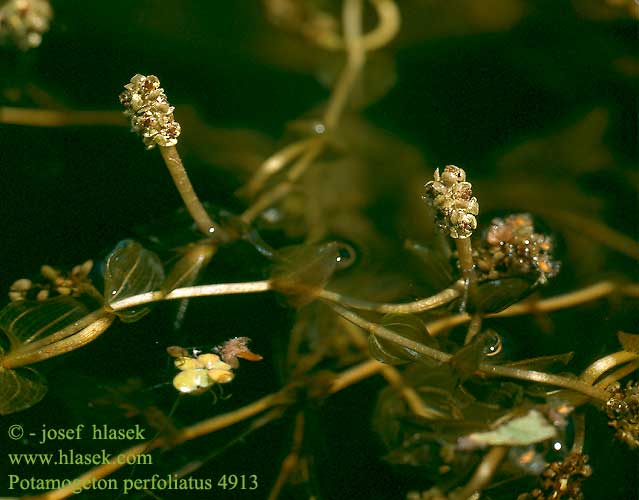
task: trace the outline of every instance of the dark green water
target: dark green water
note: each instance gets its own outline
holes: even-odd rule
[[[421,40],[403,38],[393,47],[397,84],[363,113],[365,120],[394,135],[398,152],[408,142],[425,160],[408,168],[389,151],[385,172],[370,170],[369,199],[361,211],[384,237],[384,255],[376,254],[374,245],[337,234],[362,247],[364,272],[397,263],[404,238],[420,236],[420,213],[405,215],[434,167],[454,162],[470,171],[484,211],[543,208],[546,221],[566,241],[562,272],[545,295],[562,293],[612,275],[637,280],[636,261],[562,229],[551,213],[571,207],[637,240],[636,77],[616,69],[617,59],[636,57],[636,20],[597,21],[578,16],[570,2],[535,2],[509,31],[456,28],[432,38],[439,20],[428,18],[414,0],[406,23],[413,33],[425,33]],[[71,109],[118,109],[117,94],[134,73],[158,74],[180,117],[180,105],[192,107],[210,127],[254,129],[277,142],[286,134],[286,124],[322,103],[329,93],[313,75],[288,61],[286,45],[268,43],[275,34],[253,2],[146,1],[140,2],[55,2],[56,20],[42,47],[20,59],[10,51],[0,52],[1,90],[34,84]],[[66,268],[90,258],[100,260],[124,237],[143,237],[147,225],[163,240],[173,241],[176,226],[167,222],[181,204],[158,153],[144,151],[139,139],[122,127],[34,128],[2,125],[0,136],[0,223],[0,290],[7,290],[15,279],[35,275],[44,262]],[[59,466],[53,475],[41,466],[10,466],[6,453],[48,452],[75,447],[84,453],[122,450],[127,443],[84,441],[39,445],[33,437],[13,443],[3,430],[17,423],[31,430],[106,423],[127,428],[146,421],[139,416],[126,418],[121,407],[99,403],[107,388],[140,377],[146,390],[133,397],[140,406],[145,400],[168,412],[176,397],[168,383],[175,372],[165,354],[166,345],[212,346],[231,336],[249,336],[266,361],[242,367],[231,399],[214,405],[205,397],[184,399],[173,420],[181,426],[242,406],[281,387],[281,350],[296,314],[273,295],[192,300],[181,330],[172,329],[176,305],[160,305],[138,324],[116,325],[90,346],[37,366],[50,382],[49,395],[31,410],[0,418],[0,495],[19,496],[8,488],[7,474],[74,478],[88,467]],[[375,398],[384,383],[372,378],[321,403],[308,404],[305,449],[313,451],[310,482],[285,491],[281,498],[306,498],[313,492],[321,498],[401,498],[409,488],[427,487],[415,472],[398,471],[379,458],[385,453],[369,426]],[[553,315],[555,335],[537,337],[539,327],[528,318],[503,320],[497,326],[512,333],[519,349],[540,354],[575,350],[574,373],[599,356],[617,350],[616,331],[637,332],[636,303],[622,301],[610,306],[605,302]],[[159,498],[266,498],[290,445],[293,412],[207,462],[193,477],[218,479],[222,474],[257,475],[260,487],[254,491],[157,492]],[[595,474],[586,484],[587,498],[637,498],[636,455],[614,442],[602,414],[589,412],[586,445]],[[233,194],[244,178],[215,161],[216,150],[199,138],[189,140],[186,126],[180,148],[196,189],[203,199],[237,213],[245,207]],[[237,426],[154,456],[154,464],[124,469],[113,476],[119,480],[168,474],[194,460],[202,459],[237,438],[245,427]],[[203,280],[218,282],[260,279],[266,264],[252,249],[240,246],[222,250]],[[503,159],[513,149],[538,137],[548,137],[584,122],[590,123],[565,150],[550,142]],[[263,232],[274,247],[295,242],[276,232]],[[2,105],[33,106],[26,95],[13,103],[5,91]],[[425,277],[415,277],[415,292],[428,289]],[[115,498],[113,493],[88,492],[86,498]],[[360,142],[373,135],[352,127]],[[309,65],[322,63],[309,55]]]

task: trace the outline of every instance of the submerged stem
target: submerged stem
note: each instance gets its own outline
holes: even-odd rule
[[[189,213],[195,222],[199,231],[209,237],[218,237],[223,241],[227,240],[225,236],[218,225],[212,220],[204,208],[200,200],[195,192],[175,146],[159,146],[160,151],[177,189]]]
[[[382,313],[411,314],[427,311],[447,304],[459,297],[462,289],[464,285],[463,281],[458,281],[452,286],[432,296],[406,303],[381,303],[368,301],[343,295],[339,293],[326,290],[322,290],[318,295],[319,297],[339,304],[343,306],[361,310],[373,311]]]
[[[261,281],[230,283],[204,285],[180,288],[175,289],[166,295],[160,291],[153,291],[133,296],[111,303],[110,307],[112,311],[117,311],[150,303],[165,300],[172,300],[196,297],[262,292],[271,290],[271,286],[270,281],[266,280]]]
[[[482,490],[491,480],[500,464],[508,451],[508,447],[504,446],[494,446],[486,453],[468,483],[460,490],[453,493],[450,497],[458,500],[465,500],[470,499],[476,493]]]
[[[465,281],[468,292],[468,296],[473,300],[476,296],[476,290],[477,286],[475,268],[472,253],[472,246],[470,238],[457,238],[455,241],[458,257],[463,280]]]
[[[337,126],[345,108],[349,97],[366,60],[366,50],[362,42],[361,32],[362,14],[362,0],[345,0],[343,10],[343,19],[344,41],[347,53],[347,62],[332,92],[323,117],[323,123],[327,134],[331,133]],[[328,139],[323,135],[307,145],[305,152],[301,154],[296,163],[292,165],[285,181],[277,185],[258,198],[240,217],[243,222],[249,223],[256,219],[264,210],[276,203],[290,192],[296,182],[323,151]]]
[[[76,111],[45,109],[38,109],[11,107],[0,107],[0,123],[15,125],[46,127],[83,126],[126,126],[126,121],[122,118],[122,113],[115,111]]]
[[[579,290],[537,301],[529,300],[517,303],[498,313],[485,314],[485,317],[490,318],[508,317],[518,315],[542,312],[549,312],[575,306],[602,298],[616,292],[627,296],[637,296],[639,292],[638,284],[629,284],[623,285],[610,281],[602,281]],[[427,327],[431,335],[435,335],[453,327],[470,321],[471,317],[468,313],[463,313],[428,322]]]
[[[30,348],[19,351],[11,351],[5,356],[2,359],[1,365],[6,368],[14,368],[31,364],[45,360],[74,350],[84,346],[94,340],[105,331],[106,331],[116,317],[103,311],[103,316],[92,323],[75,334],[54,343],[50,343],[40,348]]]
[[[491,376],[500,376],[562,387],[582,393],[596,400],[606,401],[609,397],[607,392],[579,380],[532,370],[526,370],[507,366],[482,363],[478,366],[479,371]],[[451,359],[452,355],[424,345],[404,337],[380,325],[367,320],[339,305],[330,303],[329,305],[341,316],[352,322],[372,334],[436,361],[444,363]]]

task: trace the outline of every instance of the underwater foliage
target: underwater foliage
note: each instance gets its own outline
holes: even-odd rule
[[[93,498],[242,498],[513,500],[629,497],[639,486],[631,471],[639,445],[637,298],[636,139],[631,133],[639,62],[632,45],[637,13],[628,1],[572,0],[536,5],[526,1],[271,0],[215,3],[162,1],[89,3],[79,11],[69,3],[42,0],[0,1],[0,116],[4,202],[0,319],[0,415],[7,453],[107,453],[127,460],[69,463],[67,483],[0,482],[1,497],[66,498],[78,493]],[[137,441],[65,438],[78,426],[137,431]],[[0,460],[9,475],[22,476],[7,454]],[[118,493],[90,486],[91,481],[114,481]],[[18,424],[26,433],[16,440],[8,431]],[[35,480],[46,477],[37,463],[30,472]]]

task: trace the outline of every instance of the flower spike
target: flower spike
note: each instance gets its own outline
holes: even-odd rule
[[[145,76],[137,74],[131,78],[130,82],[124,86],[126,90],[119,95],[120,101],[125,108],[125,115],[131,120],[131,130],[141,136],[147,149],[153,149],[156,145],[165,146],[176,146],[181,130],[180,124],[175,120],[173,115],[174,107],[170,105],[157,77],[153,75]]]
[[[472,196],[472,185],[466,181],[466,174],[464,170],[454,165],[447,165],[441,175],[438,168],[434,173],[434,179],[425,184],[425,194],[424,198],[434,209],[437,217],[436,222],[440,229],[454,239],[462,239],[469,238],[477,225],[476,217],[479,213],[479,205],[476,198]]]

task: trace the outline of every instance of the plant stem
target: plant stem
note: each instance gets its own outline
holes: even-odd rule
[[[115,316],[105,313],[102,317],[81,330],[77,333],[64,339],[37,349],[28,349],[20,351],[11,351],[1,359],[1,365],[5,368],[13,368],[28,365],[48,359],[82,347],[94,340],[105,331],[107,330],[114,320]]]
[[[500,376],[561,387],[585,394],[593,399],[604,402],[608,400],[609,396],[607,392],[576,379],[530,370],[526,370],[512,367],[483,363],[478,366],[480,371],[493,376]]]
[[[579,380],[541,372],[485,363],[481,363],[478,368],[479,371],[491,376],[501,376],[561,387],[582,393],[596,400],[605,401],[609,398],[606,391],[596,388]],[[431,359],[444,363],[451,359],[452,355],[424,345],[406,338],[382,326],[364,319],[356,314],[336,304],[329,304],[337,313],[372,334],[401,346],[416,353],[421,354]]]
[[[366,51],[370,51],[378,49],[386,45],[396,36],[399,31],[401,23],[401,16],[396,4],[391,0],[369,0],[376,10],[379,21],[376,27],[369,32],[362,35],[362,44]],[[334,51],[345,49],[345,42],[338,34],[332,31],[326,30],[319,36],[312,38],[313,42],[324,49]]]
[[[452,286],[432,296],[407,303],[382,303],[372,302],[343,295],[339,293],[326,290],[322,290],[318,295],[319,297],[339,304],[343,306],[361,310],[373,311],[382,313],[411,314],[427,311],[447,304],[461,295],[461,291],[464,285],[462,281],[458,281]]]
[[[639,368],[639,360],[635,360],[615,370],[609,375],[605,377],[600,381],[595,384],[595,387],[603,389],[607,389],[610,385],[616,382],[635,371]]]
[[[479,313],[474,313],[471,317],[468,328],[464,343],[467,346],[477,334],[481,331],[482,321],[482,315]]]
[[[476,302],[477,289],[475,268],[472,253],[472,246],[470,238],[456,238],[455,241],[462,277],[465,283],[466,289],[462,306],[462,311],[465,310],[469,300]]]
[[[354,366],[340,373],[338,377],[334,379],[331,385],[331,394],[338,392],[352,385],[381,372],[385,365],[382,363],[372,359]]]
[[[213,237],[217,238],[221,241],[227,241],[228,237],[221,229],[209,216],[195,192],[175,146],[159,146],[160,151],[177,189],[189,213],[193,219],[199,231],[209,237]]]
[[[618,366],[638,359],[639,358],[639,354],[622,350],[605,356],[595,361],[585,369],[580,378],[583,381],[590,384],[594,384],[603,374]]]
[[[264,161],[252,177],[240,191],[243,195],[252,196],[260,190],[269,178],[278,172],[290,162],[302,154],[314,143],[319,141],[320,137],[313,137],[294,142],[281,149]]]
[[[485,315],[486,318],[510,317],[523,314],[553,311],[575,306],[587,302],[596,300],[616,292],[624,295],[637,296],[639,292],[638,284],[629,284],[623,285],[610,281],[603,281],[579,290],[538,301],[529,300],[515,304],[502,311]],[[456,326],[470,321],[471,317],[467,312],[432,321],[426,325],[431,335],[435,335]]]
[[[327,130],[332,131],[336,126],[346,105],[348,97],[365,62],[366,55],[361,36],[361,29],[363,4],[362,0],[345,0],[343,10],[343,23],[344,41],[347,52],[347,63],[336,84],[324,116],[324,124]]]
[[[326,138],[320,137],[317,142],[313,142],[290,169],[286,180],[278,184],[263,194],[254,202],[240,215],[240,219],[248,225],[252,222],[265,210],[276,203],[290,192],[294,186],[294,183],[321,153],[323,150]]]
[[[323,123],[327,133],[331,133],[337,126],[347,103],[349,96],[365,62],[366,52],[361,40],[362,0],[345,0],[343,10],[343,27],[345,44],[347,52],[347,62],[333,90],[323,117]],[[328,139],[324,136],[309,144],[307,149],[290,169],[286,180],[260,196],[240,217],[243,222],[250,223],[269,207],[276,203],[290,192],[295,183],[322,152]]]
[[[43,109],[37,109],[10,107],[0,107],[0,123],[15,125],[43,127],[84,126],[97,126],[101,125],[114,126],[125,126],[128,124],[120,111],[74,111]]]
[[[424,345],[404,337],[378,324],[366,320],[355,313],[337,304],[332,303],[328,303],[330,307],[334,310],[341,316],[374,335],[378,337],[406,348],[417,353],[440,362],[446,362],[452,357],[451,355]]]
[[[427,407],[415,388],[405,382],[401,372],[391,365],[382,364],[381,374],[392,387],[399,393],[406,403],[411,412],[416,416],[428,419],[446,418],[446,415],[434,409]],[[338,328],[343,328],[350,338],[353,344],[366,355],[369,356],[369,343],[363,330],[343,318],[340,318],[344,324],[338,326]]]
[[[196,297],[237,294],[262,292],[271,290],[270,281],[266,280],[260,281],[202,285],[174,289],[169,294],[164,294],[160,291],[153,291],[125,298],[111,304],[111,310],[117,311],[150,303],[165,300],[175,300]]]
[[[574,435],[573,442],[570,453],[582,453],[585,441],[585,413],[578,411],[574,411],[572,419],[573,419]]]
[[[508,451],[508,447],[504,446],[494,446],[486,453],[469,481],[461,490],[453,492],[450,496],[451,500],[468,500],[477,492],[481,491],[491,480],[500,464]]]
[[[163,437],[138,444],[124,451],[118,455],[119,461],[113,460],[92,469],[81,475],[67,485],[59,489],[50,491],[41,495],[29,497],[33,500],[61,500],[75,494],[79,484],[90,484],[111,474],[123,467],[128,459],[132,459],[139,455],[167,445],[177,445],[235,424],[253,416],[257,415],[272,407],[287,403],[286,388],[279,392],[271,394],[237,410],[221,415],[216,416],[180,430],[168,443]]]

